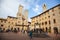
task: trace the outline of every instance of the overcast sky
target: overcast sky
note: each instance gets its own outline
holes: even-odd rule
[[[18,13],[18,8],[20,4],[24,6],[24,10],[27,9],[28,9],[29,13],[28,17],[30,18],[37,15],[41,13],[43,9],[42,10],[42,5],[45,3],[47,5],[47,9],[49,9],[54,6],[58,4],[60,4],[60,0],[0,0],[0,18],[7,18],[7,16],[12,16],[16,17],[17,11]],[[30,20],[30,19],[29,18],[29,20]]]

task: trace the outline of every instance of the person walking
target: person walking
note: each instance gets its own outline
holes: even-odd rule
[[[30,40],[32,39],[32,31],[30,31],[29,36],[30,36]]]

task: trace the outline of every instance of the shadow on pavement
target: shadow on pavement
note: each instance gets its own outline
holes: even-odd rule
[[[35,37],[44,38],[50,38],[50,36],[46,34],[34,34],[31,36]]]

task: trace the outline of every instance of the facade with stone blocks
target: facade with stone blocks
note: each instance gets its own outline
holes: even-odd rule
[[[43,6],[43,9],[44,11],[38,15],[31,18],[31,26],[33,30],[34,28],[44,28],[45,31],[47,27],[47,29],[51,29],[51,32],[54,33],[54,28],[56,28],[58,30],[58,32],[60,32],[60,4],[57,5],[47,10],[46,10],[47,7],[46,7],[46,5]],[[34,25],[37,23],[38,24],[39,24],[38,27]],[[45,7],[44,7],[45,6]],[[45,9],[45,10],[44,9]]]
[[[18,29],[19,28],[21,30],[27,30],[28,28],[28,10],[24,10],[22,5],[19,5],[18,12],[17,11],[17,16],[16,17],[8,16],[5,20],[4,18],[0,18],[0,26],[2,29],[3,30],[10,29],[11,31],[12,27],[14,31],[14,28]]]

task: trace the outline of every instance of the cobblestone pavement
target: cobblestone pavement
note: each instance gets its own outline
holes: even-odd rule
[[[7,33],[0,33],[0,40],[30,40],[30,39],[28,35],[27,34],[26,32],[25,34],[20,32],[16,33],[9,32]],[[60,34],[57,35],[57,36],[54,34],[47,34],[51,37],[41,38],[43,37],[33,37],[31,40],[60,40]]]
[[[55,35],[57,34],[49,34],[47,35],[52,36],[50,37],[54,40],[60,40],[60,34]]]

